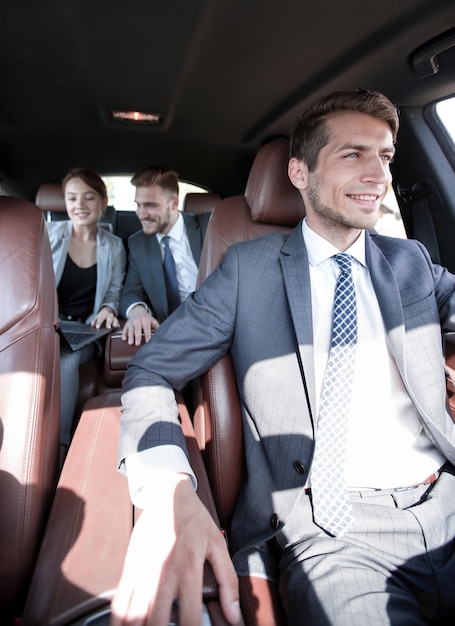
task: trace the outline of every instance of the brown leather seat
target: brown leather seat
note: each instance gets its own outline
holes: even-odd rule
[[[108,626],[110,611],[109,605],[119,581],[130,536],[138,512],[132,508],[126,478],[116,471],[120,409],[120,391],[105,394],[90,399],[86,404],[72,442],[61,474],[22,620],[22,626],[40,626],[44,624],[82,626],[93,624]],[[180,401],[179,405],[182,424],[192,465],[198,480],[198,495],[216,520],[217,515],[199,449],[185,405]],[[210,569],[206,568],[204,579],[204,601],[213,626],[228,626],[221,612],[216,584]]]
[[[264,146],[258,153],[251,170],[244,195],[225,199],[218,203],[212,214],[204,244],[199,271],[199,282],[203,281],[222,260],[228,246],[237,242],[252,239],[271,231],[288,232],[304,217],[304,206],[300,194],[290,183],[287,173],[289,142],[284,139],[277,139]],[[234,370],[230,356],[228,354],[201,378],[199,402],[195,412],[194,424],[200,447],[204,452],[204,456],[216,506],[222,526],[229,532],[230,521],[244,475],[242,420]],[[284,623],[284,618],[275,588],[263,579],[250,577],[240,579],[241,601],[242,610],[246,624],[263,626]]]
[[[216,204],[221,200],[221,195],[214,193],[190,192],[186,194],[183,203],[183,211],[195,214],[202,214],[211,212]]]
[[[35,561],[57,481],[60,413],[59,338],[56,331],[57,319],[57,299],[48,237],[42,213],[32,203],[15,198],[0,197],[0,264],[2,276],[0,286],[0,497],[1,504],[0,527],[0,613],[3,618],[2,623],[7,624],[9,619],[20,614],[23,601]]]

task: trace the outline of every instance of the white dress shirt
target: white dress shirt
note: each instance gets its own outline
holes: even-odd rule
[[[424,480],[443,465],[445,459],[431,443],[424,432],[416,409],[405,388],[395,363],[388,349],[385,328],[365,258],[365,234],[363,230],[358,239],[346,252],[353,257],[352,270],[357,302],[358,336],[350,412],[346,459],[346,474],[348,486],[353,489],[372,488],[387,488],[409,486]],[[319,404],[331,340],[332,316],[336,281],[340,271],[338,264],[332,257],[340,251],[309,228],[305,220],[302,227],[303,235],[309,258],[311,285],[316,391],[316,397]]]
[[[168,235],[170,239],[169,244],[175,263],[181,301],[183,302],[196,288],[198,269],[192,253],[182,214],[179,212],[178,219],[169,232]],[[163,260],[164,258],[164,250],[161,244],[162,239],[165,235],[157,232],[156,236],[160,245]]]

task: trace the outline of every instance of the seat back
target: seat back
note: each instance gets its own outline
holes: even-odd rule
[[[198,279],[199,284],[215,269],[222,260],[228,246],[237,242],[249,240],[273,231],[288,233],[304,216],[304,205],[299,193],[290,182],[287,173],[289,142],[284,139],[277,139],[264,146],[258,153],[252,167],[244,195],[223,200],[217,204],[211,215],[202,253]],[[198,400],[194,416],[194,426],[199,445],[202,450],[220,522],[229,535],[231,518],[245,474],[241,409],[234,370],[231,357],[227,354],[199,379]],[[240,600],[246,626],[281,626],[285,624],[285,617],[276,586],[265,579],[253,576],[239,576]]]
[[[228,246],[237,242],[250,240],[272,231],[288,232],[304,217],[304,206],[300,194],[290,181],[287,174],[289,143],[287,139],[276,139],[263,147],[258,153],[252,166],[244,195],[225,199],[218,203],[212,213],[204,243],[198,277],[199,284],[220,264]],[[227,529],[244,475],[242,421],[235,375],[230,356],[226,355],[201,378],[198,401],[194,418],[196,432],[199,444],[204,453],[220,521]]]
[[[190,192],[186,194],[183,203],[183,211],[188,213],[199,214],[207,213],[211,212],[216,204],[221,200],[221,195],[214,193]]]
[[[42,183],[38,189],[36,194],[35,201],[36,205],[43,211],[46,221],[51,221],[64,220],[68,219],[67,213],[63,194],[61,184],[57,183]]]
[[[24,594],[33,568],[52,497],[57,483],[60,415],[59,338],[56,330],[58,317],[56,292],[51,255],[47,233],[42,213],[32,203],[15,198],[0,197],[0,262],[2,277],[0,284],[0,440],[0,499],[2,503],[0,521],[0,613],[3,617],[20,614]]]

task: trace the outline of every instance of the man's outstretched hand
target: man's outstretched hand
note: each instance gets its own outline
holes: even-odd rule
[[[206,508],[195,493],[189,476],[181,474],[170,474],[169,483],[154,486],[156,504],[147,506],[133,529],[121,579],[112,604],[111,626],[168,626],[173,600],[179,599],[179,626],[200,626],[202,621],[202,589],[204,564],[206,560],[210,563],[219,587],[221,605],[227,621],[232,624],[238,623],[240,619],[237,576],[234,569],[223,537]]]

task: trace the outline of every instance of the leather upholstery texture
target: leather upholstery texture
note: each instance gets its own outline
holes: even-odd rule
[[[216,204],[221,200],[221,195],[214,193],[188,192],[185,196],[183,203],[183,211],[195,214],[202,214],[211,212]]]
[[[60,413],[59,338],[56,329],[58,319],[56,290],[49,242],[43,216],[39,209],[31,203],[17,198],[0,197],[0,265],[2,269],[0,289],[0,499],[2,503],[0,521],[0,614],[4,617],[20,614],[24,595],[30,578],[57,481]]]

